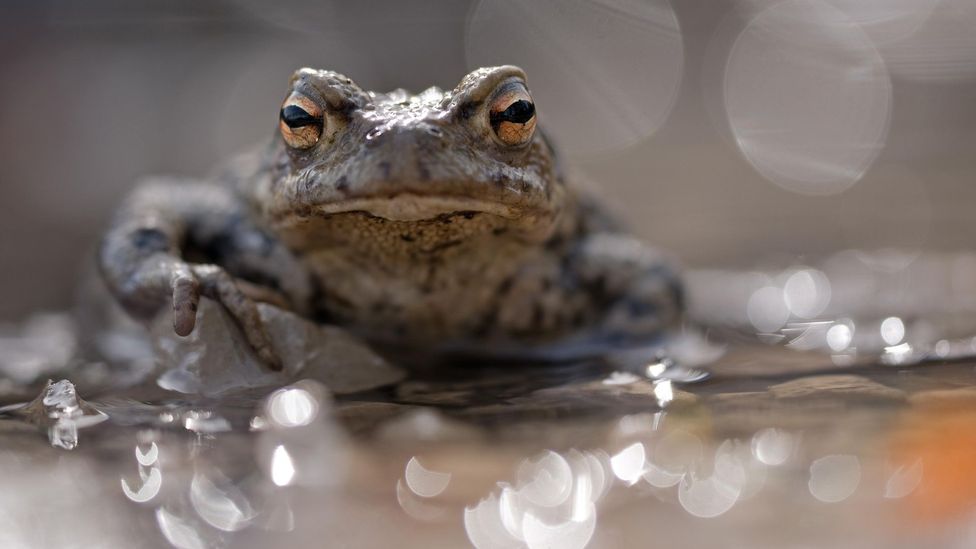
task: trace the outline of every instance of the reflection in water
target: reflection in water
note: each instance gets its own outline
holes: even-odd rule
[[[148,450],[144,453],[137,444],[135,448],[136,459],[139,467],[138,471],[141,484],[134,491],[125,477],[120,478],[123,492],[127,498],[134,502],[143,503],[150,501],[158,494],[162,485],[162,472],[157,462],[159,453],[158,446],[153,441]]]
[[[783,465],[792,455],[797,442],[795,436],[781,429],[771,428],[760,429],[753,437],[752,442],[752,450],[756,458],[764,464],[771,466]]]
[[[448,472],[440,472],[427,469],[422,466],[416,457],[412,457],[408,462],[405,468],[404,477],[406,484],[414,494],[426,498],[432,498],[437,496],[445,490],[450,482],[452,474]]]
[[[633,484],[640,478],[644,471],[645,463],[645,449],[642,443],[636,442],[621,451],[611,458],[611,467],[615,476],[621,480],[628,484]]]
[[[782,345],[795,350],[829,353],[835,366],[876,363],[907,365],[934,358],[958,358],[974,356],[976,349],[970,342],[976,330],[976,303],[966,296],[976,294],[976,266],[969,254],[925,254],[883,250],[872,252],[846,250],[827,257],[815,267],[802,263],[763,272],[697,271],[688,275],[691,317],[709,326],[733,329],[769,344]]]
[[[835,503],[845,500],[853,494],[861,480],[861,470],[859,458],[852,455],[830,455],[818,459],[811,464],[810,468],[809,491],[817,499],[826,503]]]
[[[268,410],[268,416],[276,424],[283,427],[295,427],[307,425],[314,419],[317,412],[317,404],[313,396],[307,391],[297,386],[276,391],[269,397]]]
[[[713,518],[729,511],[739,498],[746,483],[746,471],[738,459],[731,451],[731,441],[726,441],[716,450],[713,471],[710,476],[700,477],[692,472],[683,476],[678,488],[678,498],[681,505],[688,513],[701,518]]]
[[[594,533],[597,521],[596,504],[605,494],[607,474],[605,462],[594,454],[572,450],[565,457],[555,452],[547,451],[533,459],[526,459],[518,467],[516,484],[498,483],[499,490],[464,512],[464,526],[469,539],[477,548],[524,546],[531,548],[556,547],[586,547]]]
[[[902,498],[912,493],[921,483],[923,476],[923,461],[920,458],[909,465],[903,465],[899,466],[892,472],[885,485],[884,497],[889,498]]]
[[[278,486],[285,486],[291,483],[295,474],[295,468],[291,456],[283,445],[279,445],[273,450],[271,461],[271,469],[270,473],[272,481]]]
[[[158,538],[175,547],[267,546],[269,537],[288,531],[295,547],[317,547],[326,534],[364,546],[459,546],[463,537],[476,547],[528,547],[640,546],[646,534],[616,544],[615,532],[641,532],[648,527],[674,544],[696,541],[701,521],[722,517],[709,532],[720,537],[751,528],[748,517],[775,510],[775,516],[795,516],[814,523],[840,524],[859,506],[870,506],[879,523],[860,525],[861,545],[878,546],[890,537],[881,518],[905,508],[913,519],[942,524],[976,506],[965,471],[972,462],[972,389],[928,390],[941,377],[948,386],[973,377],[971,367],[929,367],[879,375],[878,381],[855,375],[811,375],[789,381],[715,378],[692,400],[662,408],[659,402],[666,381],[631,380],[622,374],[585,382],[590,391],[615,391],[643,382],[645,411],[609,420],[590,408],[573,419],[506,420],[500,429],[474,408],[463,409],[463,420],[453,419],[451,408],[416,410],[387,402],[332,401],[322,386],[306,381],[274,391],[266,397],[210,408],[191,403],[167,406],[171,422],[158,423],[158,409],[139,410],[150,426],[115,427],[131,443],[96,438],[68,454],[41,441],[39,447],[88,462],[83,449],[98,449],[97,470],[111,474],[114,494],[120,491],[131,504],[113,511],[120,517],[151,516]],[[338,414],[361,421],[370,416],[376,428],[353,438],[338,435]],[[208,432],[185,429],[186,418],[202,421],[221,417],[231,429]],[[561,393],[561,405],[571,407],[596,394],[571,390]],[[838,541],[841,530],[824,528],[814,545]],[[892,441],[876,444],[885,424],[895,428]],[[12,451],[0,452],[0,466],[10,471]],[[583,449],[538,449],[560,441]],[[545,406],[552,406],[553,386],[542,392]],[[880,321],[870,328],[875,338],[884,340]],[[63,490],[66,470],[50,479]],[[6,511],[13,499],[0,497],[0,511]],[[116,461],[112,456],[116,446],[125,448]],[[385,528],[369,526],[378,517]]]
[[[232,483],[228,479],[220,478],[221,482],[219,487],[208,476],[198,473],[193,476],[190,486],[190,500],[193,508],[200,517],[211,526],[220,530],[230,532],[243,529],[255,515],[255,511],[251,507],[249,502],[242,492]]]
[[[155,513],[160,532],[164,535],[167,541],[175,547],[179,549],[207,549],[208,543],[203,539],[195,528],[178,515],[170,512],[164,507],[159,507]]]

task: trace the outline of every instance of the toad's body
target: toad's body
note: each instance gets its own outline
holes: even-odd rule
[[[342,325],[378,344],[430,351],[451,350],[513,352],[639,340],[656,336],[680,317],[680,286],[674,272],[649,249],[614,228],[598,209],[564,181],[546,137],[535,129],[536,113],[521,70],[511,66],[475,70],[450,93],[432,88],[414,97],[401,90],[382,95],[364,91],[347,78],[331,71],[297,71],[281,111],[280,134],[265,152],[239,164],[222,182],[202,183],[160,180],[144,183],[127,201],[100,249],[100,268],[111,290],[132,315],[147,317],[172,302],[176,333],[191,332],[200,294],[220,301],[241,325],[250,343],[273,367],[277,362],[254,307],[253,299],[275,302],[322,321]]]

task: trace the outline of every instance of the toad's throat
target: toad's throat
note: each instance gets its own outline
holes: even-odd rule
[[[356,212],[362,212],[392,221],[420,221],[433,219],[444,215],[469,212],[490,214],[505,218],[514,219],[524,215],[524,208],[492,201],[468,197],[434,196],[409,193],[402,193],[397,195],[356,198],[316,205],[317,214],[328,215]]]

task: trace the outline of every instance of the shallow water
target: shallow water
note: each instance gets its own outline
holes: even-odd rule
[[[691,346],[721,356],[705,367],[711,377],[687,384],[661,375],[668,363],[627,371],[596,364],[455,369],[414,375],[391,386],[337,395],[315,380],[237,390],[209,397],[176,394],[147,382],[106,390],[103,382],[114,375],[109,366],[64,362],[45,371],[39,358],[30,364],[30,334],[37,349],[58,348],[44,337],[71,338],[61,316],[43,317],[5,339],[4,354],[20,349],[19,361],[7,361],[0,424],[0,469],[6,489],[0,495],[0,547],[465,547],[860,547],[973,546],[976,542],[976,371],[964,311],[912,313],[911,303],[879,312],[852,300],[839,312],[827,307],[806,319],[793,310],[782,325],[766,331],[741,325],[757,319],[756,292],[769,287],[786,288],[797,267],[772,273],[691,273],[692,286],[709,277],[726,276],[727,308],[696,312],[709,325],[709,343],[693,337]],[[47,375],[67,375],[76,385],[56,384],[46,390],[27,375],[29,365]],[[762,279],[735,304],[730,279],[750,276]],[[848,280],[824,268],[835,295],[844,294]],[[737,306],[754,311],[741,322],[734,321]],[[850,333],[842,339],[831,327],[844,325]]]

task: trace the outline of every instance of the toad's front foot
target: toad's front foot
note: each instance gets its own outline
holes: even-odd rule
[[[109,286],[120,302],[131,314],[144,318],[152,317],[169,301],[172,305],[172,322],[175,333],[181,336],[188,336],[195,328],[200,297],[207,297],[220,303],[231,315],[242,330],[247,341],[262,361],[271,369],[277,371],[282,369],[281,361],[271,346],[270,338],[261,320],[255,301],[245,293],[233,278],[219,266],[203,264],[190,264],[161,254],[143,260],[132,272],[126,273],[123,280],[108,276]]]
[[[173,271],[172,281],[173,317],[174,330],[178,335],[185,336],[190,334],[194,328],[200,296],[211,298],[223,305],[242,329],[246,339],[262,361],[272,370],[279,371],[283,368],[281,361],[275,353],[254,301],[244,293],[227,272],[215,265],[191,265],[183,264]]]

